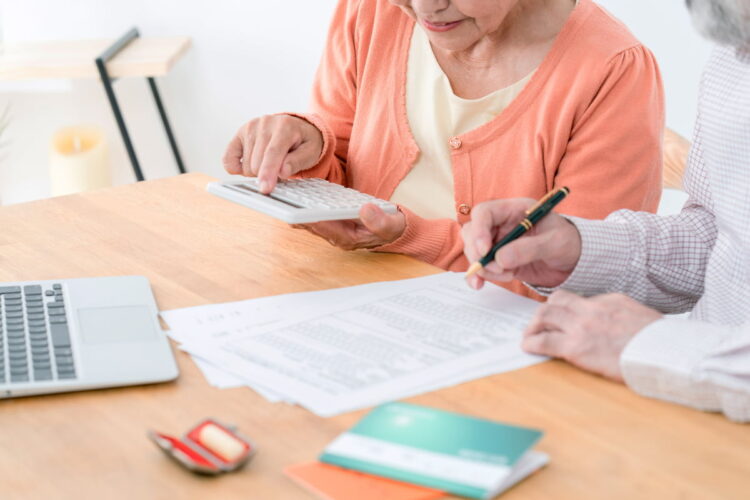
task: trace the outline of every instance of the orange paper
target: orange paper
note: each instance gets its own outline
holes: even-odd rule
[[[325,500],[435,500],[443,497],[445,492],[395,481],[341,468],[331,465],[317,462],[288,466],[283,472],[296,482]]]

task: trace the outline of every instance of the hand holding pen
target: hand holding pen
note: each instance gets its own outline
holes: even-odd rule
[[[580,255],[581,243],[579,234],[574,225],[559,215],[550,212],[570,192],[565,187],[553,191],[537,202],[526,199],[496,200],[480,204],[472,212],[472,220],[463,227],[464,252],[477,273],[467,278],[473,288],[480,288],[485,278],[495,281],[508,281],[519,279],[538,286],[553,287],[565,281],[575,267]]]

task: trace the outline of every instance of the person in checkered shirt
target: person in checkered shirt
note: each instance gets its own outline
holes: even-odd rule
[[[501,249],[492,263],[468,282],[477,289],[485,279],[504,281],[517,278],[550,297],[540,308],[524,333],[523,348],[530,352],[565,359],[576,366],[625,383],[638,393],[710,411],[721,411],[735,421],[750,421],[750,0],[686,0],[697,29],[717,43],[701,82],[697,120],[685,180],[686,190],[690,196],[680,214],[667,217],[629,211],[617,211],[601,222],[549,214],[528,234]],[[491,201],[477,206],[463,230],[466,257],[475,262],[489,250],[494,240],[514,227],[534,200],[519,199]],[[667,315],[691,311],[688,318]]]

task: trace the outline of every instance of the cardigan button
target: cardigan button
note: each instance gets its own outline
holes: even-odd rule
[[[448,143],[450,148],[455,150],[460,148],[462,145],[462,141],[457,137],[453,137],[449,139]]]
[[[466,204],[462,204],[458,206],[458,212],[463,215],[467,215],[470,213],[471,209],[472,208],[468,205]]]

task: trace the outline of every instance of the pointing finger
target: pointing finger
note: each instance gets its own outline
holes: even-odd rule
[[[266,147],[257,173],[259,184],[263,193],[269,193],[274,189],[282,167],[282,163],[292,145],[288,137],[282,134],[274,134],[271,138]]]

